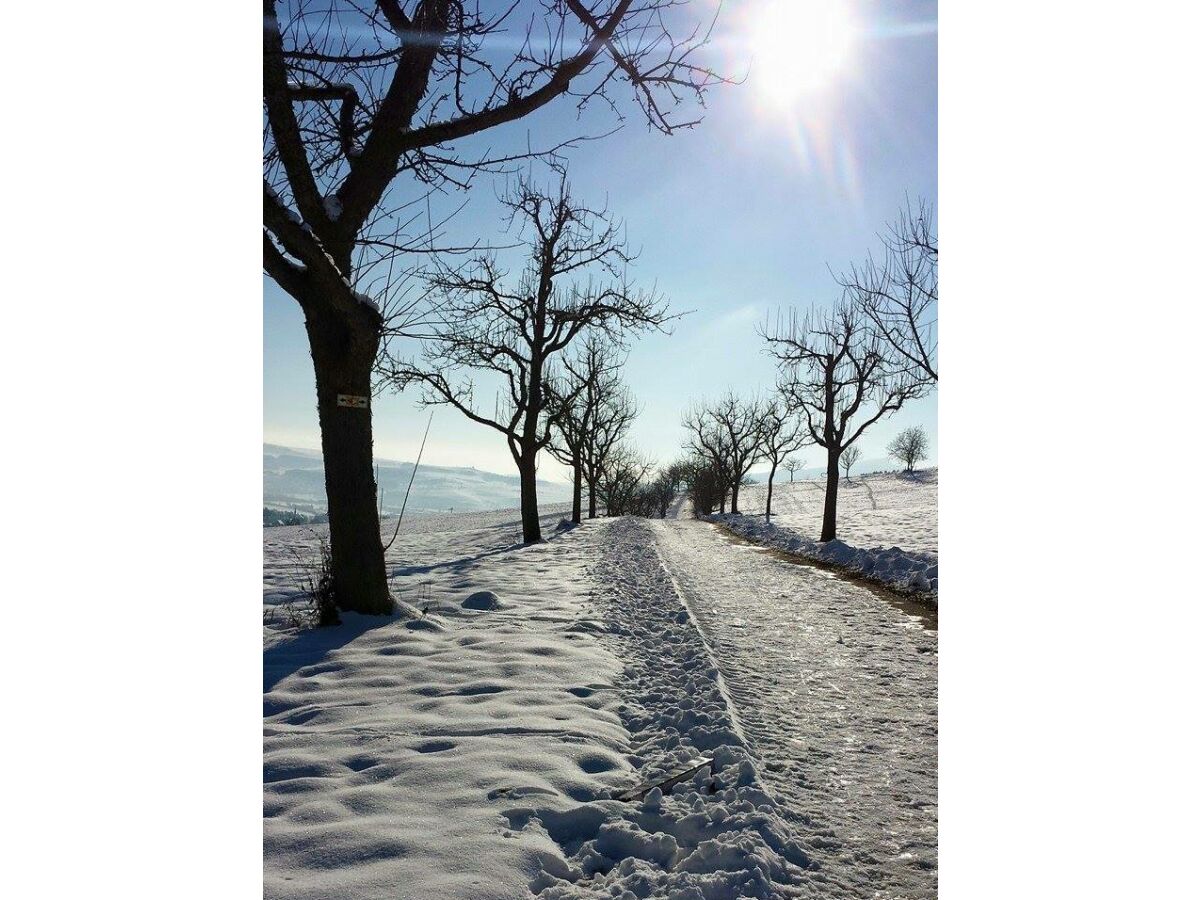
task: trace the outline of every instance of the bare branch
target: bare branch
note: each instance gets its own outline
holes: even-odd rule
[[[901,361],[910,367],[914,376],[938,382],[935,360],[937,347],[936,335],[938,288],[938,262],[937,239],[932,223],[932,209],[922,200],[915,208],[908,203],[882,240],[885,252],[880,262],[870,255],[862,266],[854,266],[837,278],[858,308]]]

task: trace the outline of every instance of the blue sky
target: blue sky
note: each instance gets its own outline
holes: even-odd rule
[[[796,96],[777,97],[761,52],[745,83],[714,88],[705,120],[695,130],[667,137],[647,130],[631,106],[622,131],[569,152],[570,175],[576,196],[592,203],[607,203],[612,213],[625,221],[631,244],[642,251],[632,273],[642,285],[656,285],[684,315],[669,335],[647,334],[634,344],[624,375],[643,409],[630,435],[637,446],[666,464],[677,455],[684,436],[678,421],[689,402],[731,389],[748,394],[770,390],[776,369],[755,330],[773,310],[834,302],[839,294],[832,275],[877,247],[876,233],[893,219],[907,196],[937,201],[937,54],[935,2],[869,2],[843,3],[851,11],[856,37],[835,72]],[[264,279],[264,440],[300,447],[319,448],[312,369],[299,307],[268,279]],[[513,464],[499,435],[441,406],[435,412],[425,461],[508,472]],[[492,131],[480,145],[501,151],[582,134],[600,134],[617,125],[610,112],[597,106],[578,117],[570,102],[550,106],[499,132]],[[428,412],[419,409],[416,390],[378,398],[373,411],[377,457],[415,459]],[[755,55],[752,36],[772,0],[725,3],[710,57],[725,74],[741,75]],[[467,194],[468,206],[450,224],[449,237],[502,240],[496,194],[503,184],[485,180]],[[865,460],[883,457],[888,440],[901,428],[920,423],[930,432],[936,462],[937,393],[874,425],[860,441]],[[813,469],[823,464],[819,447],[798,454]],[[553,461],[544,459],[540,473],[551,480],[563,477]],[[399,181],[398,197],[416,189]],[[465,198],[456,194],[440,202],[455,205]]]

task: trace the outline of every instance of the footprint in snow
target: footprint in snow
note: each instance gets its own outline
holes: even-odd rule
[[[435,740],[421,744],[414,748],[416,752],[424,754],[429,753],[435,753],[447,751],[455,748],[456,745],[452,742],[443,740]]]

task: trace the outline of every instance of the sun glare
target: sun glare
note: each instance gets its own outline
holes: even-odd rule
[[[760,93],[774,103],[785,106],[828,85],[844,65],[855,38],[855,25],[845,0],[774,0],[760,9],[750,29],[753,59],[750,78]]]

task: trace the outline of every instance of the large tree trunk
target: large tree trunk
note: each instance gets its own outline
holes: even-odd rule
[[[827,455],[827,473],[823,520],[820,542],[836,539],[836,520],[838,487],[839,483],[838,471],[840,460],[840,451],[830,446]]]
[[[740,483],[740,478],[734,480],[731,489],[731,495],[730,512],[735,515],[739,513],[738,502]]]
[[[776,472],[776,465],[773,464],[770,470],[768,481],[768,488],[766,502],[766,522],[770,524],[772,499],[773,493],[773,482]]]
[[[388,588],[380,531],[372,457],[372,413],[368,399],[366,408],[338,404],[338,395],[366,398],[371,396],[371,376],[379,341],[378,326],[366,312],[361,320],[348,321],[335,313],[309,312],[306,320],[316,379],[329,524],[333,584],[336,603],[340,610],[385,616],[393,611],[393,602]]]
[[[521,506],[523,542],[527,544],[537,543],[542,540],[538,510],[536,491],[536,451],[523,450],[518,461],[520,477]]]
[[[596,486],[594,482],[589,482],[588,486],[589,492],[589,510],[588,519],[595,519],[596,517],[597,504],[596,499]]]
[[[573,468],[572,520],[573,523],[580,524],[581,520],[582,492],[582,471],[581,466],[577,463]]]

